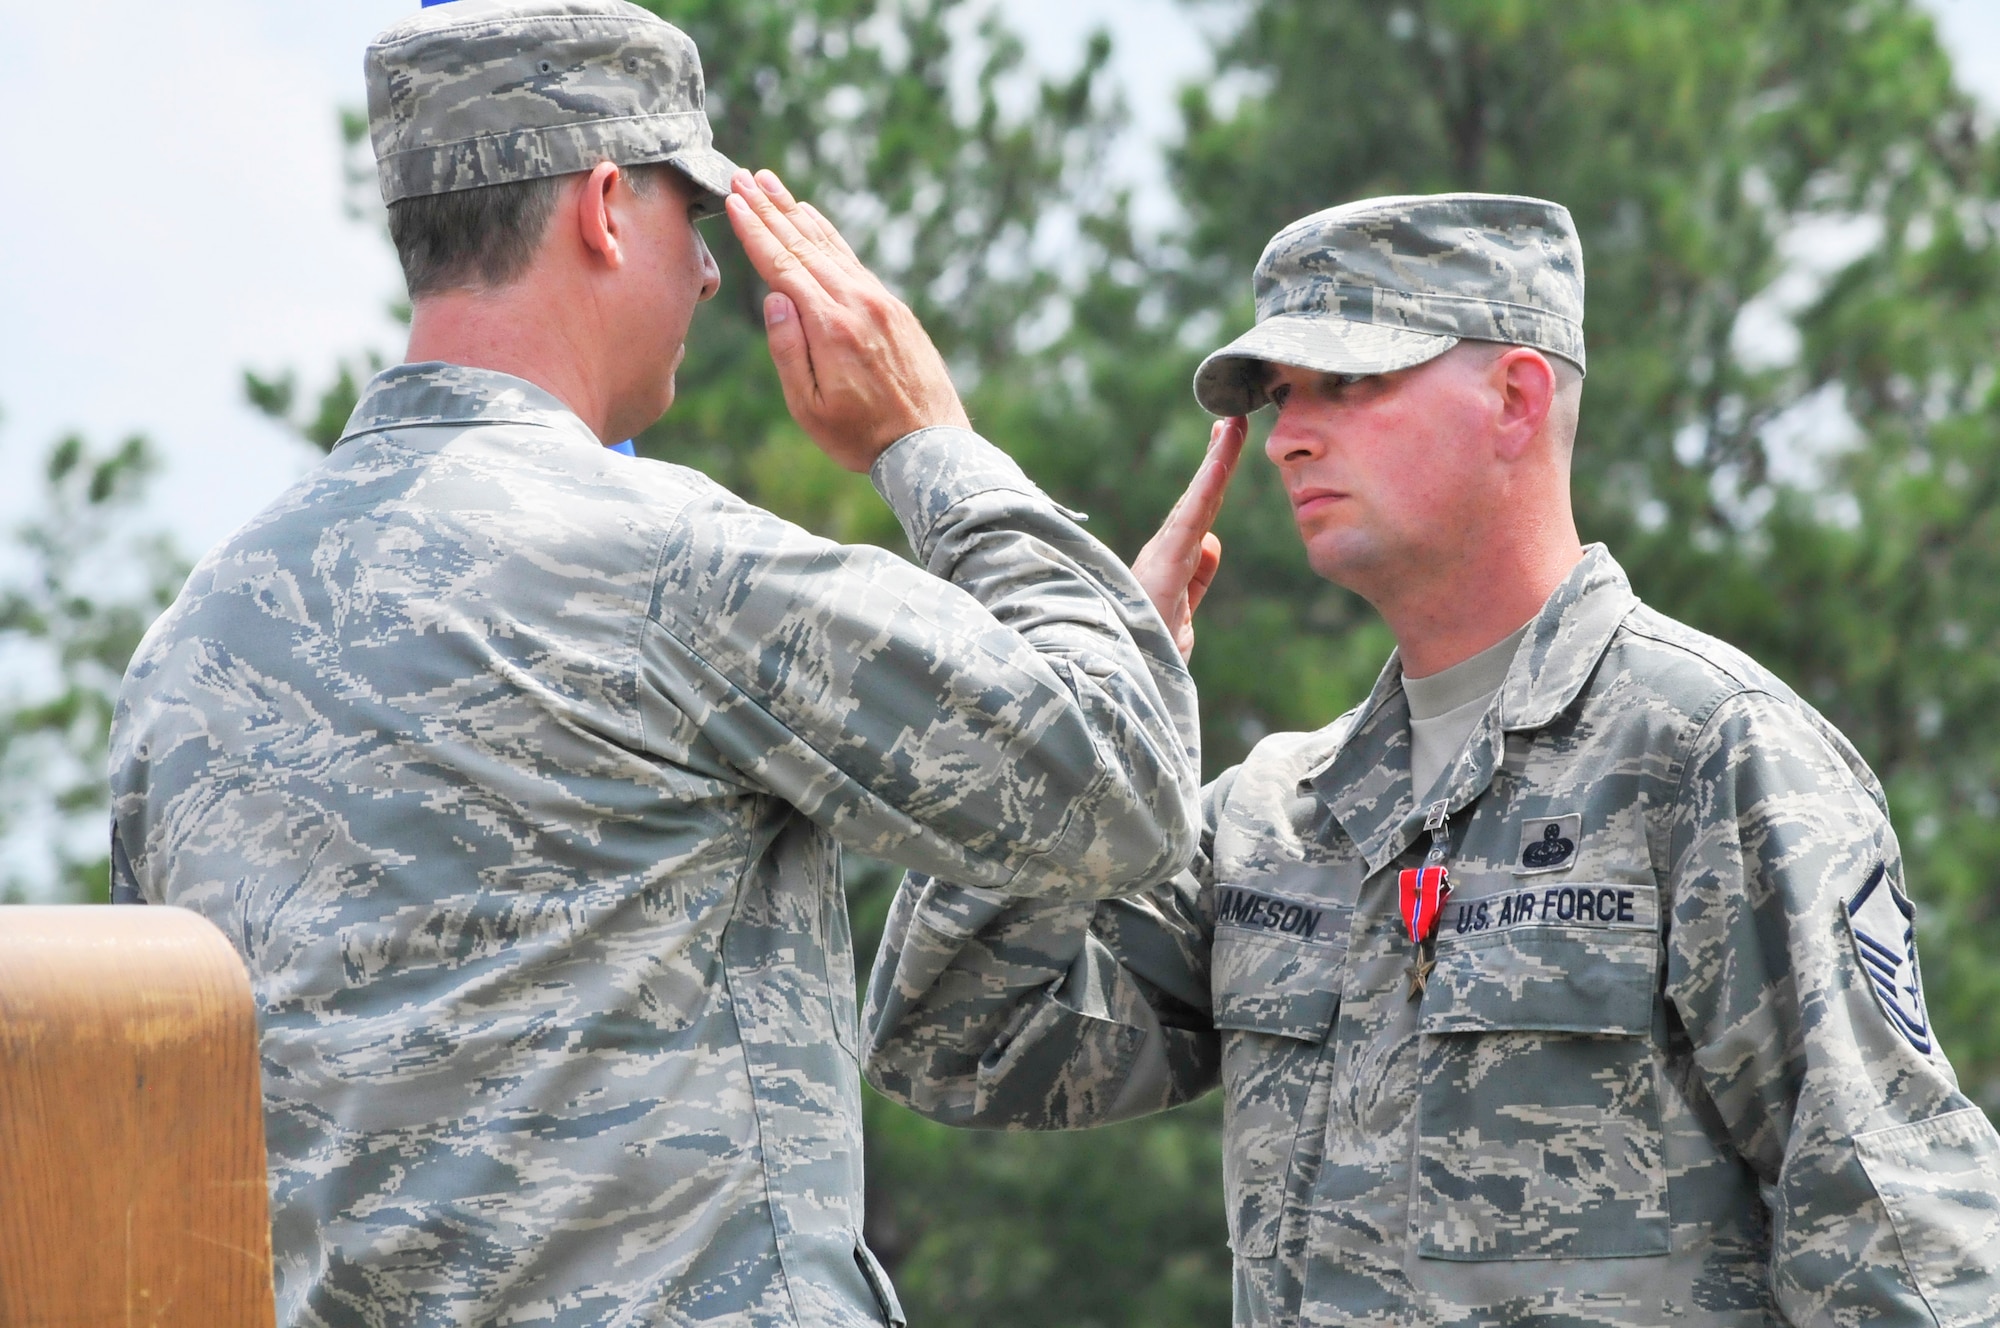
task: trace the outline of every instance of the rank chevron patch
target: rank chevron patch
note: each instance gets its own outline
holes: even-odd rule
[[[1878,864],[1859,891],[1847,902],[1846,915],[1856,951],[1878,1001],[1893,1026],[1923,1055],[1930,1055],[1933,1044],[1920,983],[1915,940],[1913,905],[1888,877],[1885,864]]]

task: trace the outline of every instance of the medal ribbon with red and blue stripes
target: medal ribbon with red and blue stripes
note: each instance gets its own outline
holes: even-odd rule
[[[1447,866],[1428,866],[1402,870],[1399,879],[1401,910],[1407,934],[1414,945],[1434,940],[1442,908],[1450,891]]]
[[[1406,932],[1413,946],[1409,1000],[1421,997],[1428,977],[1434,966],[1435,940],[1442,912],[1451,890],[1446,860],[1449,843],[1447,802],[1439,801],[1428,808],[1424,828],[1431,838],[1424,866],[1402,870],[1399,874],[1399,901]]]

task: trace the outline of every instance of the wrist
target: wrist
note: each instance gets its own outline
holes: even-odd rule
[[[861,452],[861,463],[857,468],[860,472],[872,474],[876,465],[884,454],[905,440],[934,430],[969,434],[973,433],[969,418],[963,408],[954,403],[952,409],[916,414],[889,427],[892,431],[869,443]]]
[[[879,456],[870,472],[871,482],[896,514],[920,562],[928,558],[938,528],[953,508],[972,497],[995,490],[1006,490],[1033,496],[1038,502],[1049,502],[1009,456],[976,434],[954,427],[936,426],[916,430],[898,439]]]

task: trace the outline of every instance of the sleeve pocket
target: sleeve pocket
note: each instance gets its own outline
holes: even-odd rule
[[[1968,1328],[2000,1322],[2000,1211],[2000,1137],[1978,1108],[1970,1107],[1911,1124],[1865,1133],[1854,1138],[1856,1152],[1895,1229],[1911,1279],[1942,1328]]]

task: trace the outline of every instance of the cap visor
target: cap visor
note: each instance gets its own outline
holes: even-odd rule
[[[1194,393],[1202,408],[1218,416],[1245,415],[1267,403],[1263,365],[1275,363],[1326,373],[1377,374],[1422,364],[1458,344],[1460,338],[1329,317],[1295,314],[1270,317],[1204,360],[1194,376]]]
[[[730,182],[738,167],[727,157],[711,148],[688,148],[666,157],[666,162],[680,171],[699,187],[712,196],[702,216],[714,215],[723,211],[723,204],[730,192]]]

